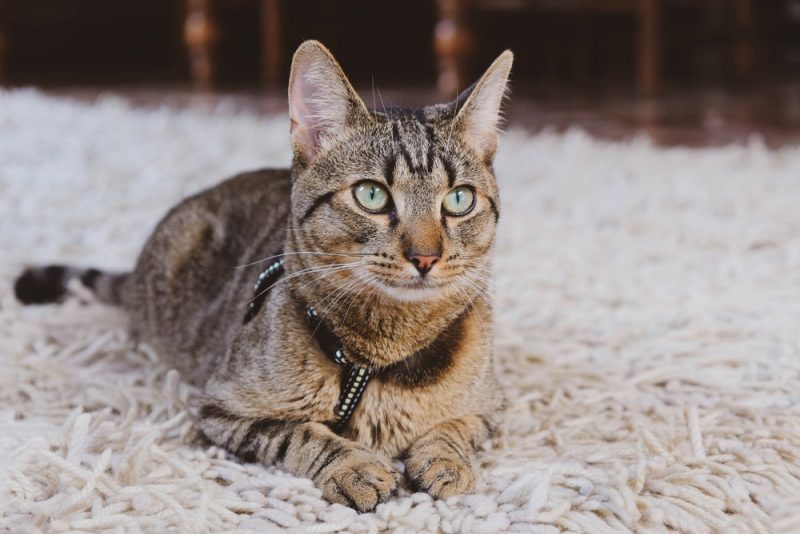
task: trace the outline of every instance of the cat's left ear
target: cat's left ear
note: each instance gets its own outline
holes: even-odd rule
[[[496,151],[501,118],[501,106],[507,90],[509,74],[513,63],[513,54],[510,50],[506,50],[495,60],[475,85],[459,96],[455,103],[459,109],[454,125],[461,134],[463,140],[470,146],[486,161],[491,161]]]
[[[331,53],[320,42],[311,40],[302,43],[295,53],[292,64],[289,83],[289,109],[291,124],[291,134],[293,149],[304,165],[309,164],[336,139],[345,136],[349,128],[360,122],[371,120],[367,109]]]

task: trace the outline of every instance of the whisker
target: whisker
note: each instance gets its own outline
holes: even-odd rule
[[[384,114],[387,118],[387,120],[391,120],[391,118],[387,112],[379,87],[376,86],[377,91],[383,110]]]
[[[476,281],[482,282],[491,287],[496,286],[497,282],[496,280],[478,272],[466,270],[462,273],[465,275],[469,275]]]
[[[481,326],[485,339],[491,339],[485,323],[481,314],[476,308],[474,300],[469,300],[468,298],[467,310],[471,317],[474,310],[481,324]],[[475,287],[467,278],[462,276],[461,279]],[[460,292],[464,290],[461,287],[456,289]],[[476,287],[479,291],[481,289]]]
[[[457,115],[458,110],[457,99],[458,101],[459,87],[457,81],[456,88],[456,101],[453,107],[453,113],[450,121],[451,125],[450,129],[448,133],[447,141],[445,144],[446,150],[450,150],[452,138],[455,127],[455,119]]]
[[[448,270],[459,270],[454,275],[468,274],[472,276],[475,280],[483,283],[491,289],[496,289],[500,287],[508,287],[510,281],[504,280],[499,280],[494,276],[494,272],[489,268],[478,265],[470,265],[464,264],[462,265],[452,265]]]
[[[314,284],[320,281],[326,277],[329,273],[328,271],[322,271],[322,274],[321,274],[312,280],[308,282],[305,283],[297,288],[297,290],[303,289],[304,288],[311,284]],[[338,271],[329,271],[332,272],[340,272],[340,270],[336,270]],[[305,273],[308,274],[316,274],[314,273]]]
[[[291,274],[285,278],[281,278],[248,300],[246,304],[248,304],[267,292],[272,288],[280,283],[284,283],[292,279],[305,274],[311,274],[323,272],[327,275],[331,273],[348,269],[360,264],[360,262],[354,262],[347,264],[338,264],[326,266],[319,266],[301,270]]]
[[[472,279],[466,274],[460,275],[461,279],[471,286],[478,294],[478,295],[482,297],[488,301],[491,300],[491,296],[485,288],[481,287],[474,282],[476,281]]]
[[[331,291],[316,304],[318,308],[322,306],[327,302],[344,292],[348,291],[348,289],[355,286],[359,280],[356,276],[347,281],[345,284],[338,286]]]
[[[352,306],[364,291],[372,287],[371,281],[367,278],[365,279],[362,274],[358,276],[365,282],[353,296],[344,303],[345,306],[349,302],[350,302],[344,315],[343,321],[347,322],[346,321],[350,310]]]
[[[332,309],[333,306],[350,291],[363,286],[365,282],[359,278],[355,278],[326,297],[323,301],[328,299],[335,295],[337,295],[335,300],[331,301],[329,304],[319,316],[319,323],[311,335],[315,335],[317,330]]]
[[[374,253],[355,253],[333,252],[330,253],[326,252],[304,251],[299,251],[297,252],[288,252],[275,255],[264,258],[245,264],[234,267],[236,269],[244,268],[276,258],[284,257],[290,255],[306,255],[329,256],[346,256],[355,257],[374,256],[378,254]]]

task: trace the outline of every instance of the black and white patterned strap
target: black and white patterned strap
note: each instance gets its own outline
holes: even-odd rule
[[[244,317],[243,323],[246,324],[254,318],[260,310],[271,288],[278,280],[285,270],[284,268],[285,260],[281,259],[272,263],[259,275],[258,280],[254,286],[254,297],[247,303],[247,310]]]
[[[307,306],[307,319],[312,335],[317,341],[324,354],[333,362],[343,367],[341,379],[339,398],[333,412],[335,420],[329,425],[333,431],[339,433],[345,426],[352,416],[360,401],[372,375],[372,371],[368,368],[354,364],[347,356],[339,338],[328,328],[311,306]],[[243,323],[247,324],[256,316],[262,307],[272,286],[274,286],[285,271],[285,259],[280,259],[269,265],[259,276],[254,288],[254,296],[248,304]]]
[[[324,353],[335,363],[344,367],[341,382],[339,400],[334,409],[335,420],[330,427],[338,433],[343,429],[352,416],[359,403],[372,375],[370,368],[354,364],[347,356],[338,338],[327,327],[313,307],[307,305],[307,318],[313,335],[317,340]]]

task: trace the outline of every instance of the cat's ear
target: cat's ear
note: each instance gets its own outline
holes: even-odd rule
[[[513,54],[510,50],[506,50],[495,60],[475,85],[460,95],[454,103],[458,111],[454,125],[461,134],[463,140],[470,146],[486,161],[491,161],[496,151],[498,135],[501,118],[501,105],[507,90],[508,80],[513,61]]]
[[[293,149],[305,165],[311,163],[326,146],[338,137],[345,135],[348,129],[360,121],[371,120],[366,107],[351,85],[344,73],[332,55],[321,43],[312,40],[302,43],[294,54],[289,81],[289,111],[291,123],[291,134]]]

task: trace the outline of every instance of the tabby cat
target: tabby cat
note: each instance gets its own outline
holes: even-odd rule
[[[181,202],[166,215],[146,242],[133,272],[118,274],[56,266],[27,269],[14,285],[19,300],[28,303],[59,301],[71,278],[79,278],[103,300],[129,311],[132,335],[149,343],[188,380],[204,388],[198,423],[208,439],[247,461],[276,464],[298,476],[312,478],[327,499],[367,512],[388,499],[400,478],[390,458],[403,458],[408,484],[439,499],[469,491],[474,485],[474,453],[496,426],[503,399],[492,370],[492,311],[487,290],[499,204],[493,166],[501,107],[513,58],[508,50],[498,57],[478,82],[451,103],[416,109],[367,109],[328,50],[318,42],[308,40],[295,53],[288,87],[293,157],[292,168],[243,173]]]

